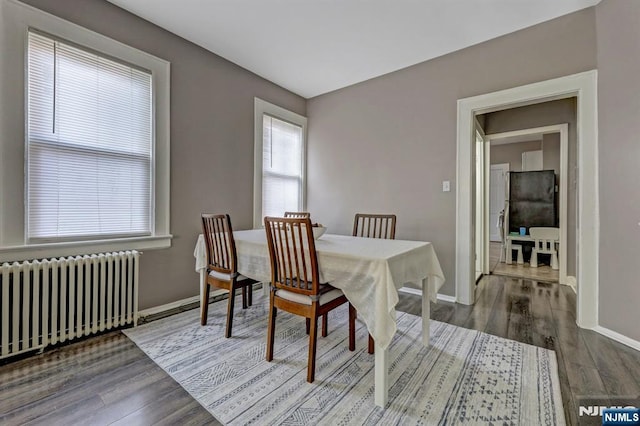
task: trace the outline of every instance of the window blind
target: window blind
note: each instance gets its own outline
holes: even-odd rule
[[[28,239],[88,239],[93,237],[147,235],[152,232],[152,75],[148,72],[35,32],[30,32],[28,40],[27,227]]]
[[[302,209],[303,177],[303,142],[302,127],[276,118],[264,113],[263,118],[263,155],[262,168],[263,172],[262,187],[262,216],[282,216],[285,211],[298,211]]]

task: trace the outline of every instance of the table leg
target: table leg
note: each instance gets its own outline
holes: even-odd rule
[[[388,401],[388,388],[389,384],[388,379],[388,349],[382,348],[376,341],[375,346],[375,403],[377,407],[385,408]]]
[[[422,342],[424,346],[428,346],[430,338],[430,292],[429,279],[424,279],[422,287],[422,330],[423,334],[422,338]]]
[[[506,264],[512,264],[512,243],[511,239],[507,238],[506,241],[506,254],[505,252],[506,258]]]

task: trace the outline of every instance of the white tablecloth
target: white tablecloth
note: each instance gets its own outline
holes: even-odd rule
[[[412,282],[422,286],[423,280],[427,281],[427,291],[431,300],[435,303],[438,289],[443,285],[445,279],[435,252],[431,243],[413,241],[376,239],[326,234],[316,241],[316,245],[321,280],[341,289],[349,300],[358,310],[358,314],[366,323],[370,333],[378,345],[387,348],[396,330],[396,316],[395,307],[398,302],[398,289],[406,283]],[[271,275],[265,230],[234,231],[238,260],[238,273],[260,281],[270,281]],[[196,272],[206,268],[206,251],[202,234],[198,239],[194,253],[196,260]]]

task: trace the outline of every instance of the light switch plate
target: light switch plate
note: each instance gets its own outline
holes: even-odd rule
[[[443,181],[442,184],[442,191],[445,192],[449,192],[450,190],[450,181]]]

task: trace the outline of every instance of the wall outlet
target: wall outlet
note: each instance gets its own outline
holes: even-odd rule
[[[450,181],[443,181],[442,184],[442,191],[445,192],[450,192]]]

